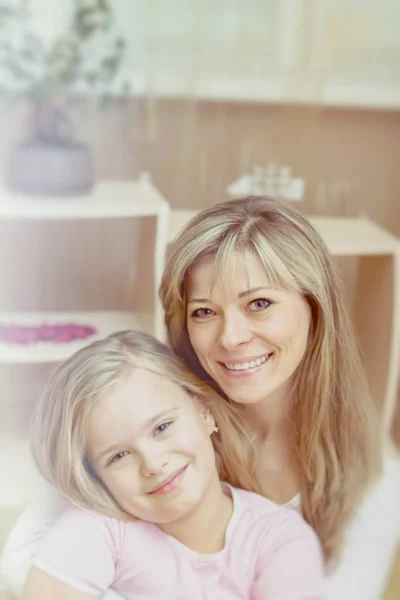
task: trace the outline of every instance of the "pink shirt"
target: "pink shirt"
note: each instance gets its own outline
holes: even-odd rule
[[[227,529],[225,548],[216,554],[198,554],[163,532],[154,524],[142,521],[123,521],[74,508],[68,508],[44,538],[34,563],[36,567],[80,590],[93,595],[101,595],[110,587],[129,600],[324,600],[324,585],[322,559],[318,540],[315,533],[295,511],[278,505],[258,495],[226,486],[226,491],[233,496],[234,512]]]

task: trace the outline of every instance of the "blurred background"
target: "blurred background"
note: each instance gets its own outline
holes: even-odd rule
[[[70,193],[92,193],[101,182],[134,181],[144,171],[173,210],[200,209],[228,198],[227,188],[245,176],[263,177],[270,170],[301,180],[293,200],[312,217],[367,217],[396,237],[400,237],[400,2],[389,0],[149,0],[0,0],[0,161],[1,195],[8,207],[16,194],[24,193],[33,207],[39,193],[52,203]],[[135,227],[121,219],[111,222],[25,222],[22,218],[0,221],[0,311],[130,309],[136,271],[132,266],[136,255]],[[9,365],[1,364],[2,439],[8,442],[0,453],[0,468],[7,472],[12,454],[15,473],[28,458],[26,441],[31,410],[46,376],[48,365]],[[350,300],[354,291],[359,259],[350,256],[338,258]],[[14,505],[21,505],[26,498],[25,475],[16,478],[17,492],[0,491]],[[43,147],[56,161],[41,171]],[[74,155],[68,181],[59,165]],[[400,444],[400,416],[395,412],[393,436]],[[371,277],[370,288],[380,284]]]
[[[75,134],[92,147],[98,179],[134,178],[143,170],[150,171],[154,181],[173,207],[202,208],[224,197],[226,185],[255,166],[273,160],[287,165],[308,183],[304,207],[309,213],[358,215],[361,211],[399,235],[400,231],[397,203],[400,183],[399,156],[400,61],[399,4],[396,0],[249,0],[222,0],[216,4],[206,0],[106,0],[60,0],[2,0],[0,16],[2,25],[0,64],[4,102],[1,115],[0,157],[4,160],[11,144],[25,135],[29,112],[40,100],[59,103],[66,99]],[[123,48],[119,56],[114,50],[113,41],[118,38]],[[109,20],[110,26],[106,33],[99,27]],[[81,22],[71,30],[78,14]],[[109,68],[102,69],[102,61],[108,61]]]

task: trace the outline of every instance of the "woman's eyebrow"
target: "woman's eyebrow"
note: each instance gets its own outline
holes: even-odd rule
[[[248,296],[261,291],[265,291],[266,292],[271,291],[269,287],[263,286],[257,286],[244,291],[239,293],[238,296],[240,298]],[[195,303],[204,303],[211,302],[211,300],[207,298],[189,298],[188,303],[188,304]]]
[[[188,300],[188,304],[195,303],[204,303],[211,302],[211,300],[206,298],[191,298]]]
[[[257,286],[259,287],[254,287],[239,293],[238,296],[240,298],[257,293],[261,291],[266,291],[267,293],[271,289],[265,286]]]

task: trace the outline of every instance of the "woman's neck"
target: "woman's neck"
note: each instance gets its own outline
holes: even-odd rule
[[[256,433],[257,437],[259,443],[263,443],[268,439],[279,440],[283,442],[289,437],[293,436],[293,423],[290,414],[292,395],[288,385],[282,387],[258,402],[250,404],[241,404],[240,408],[252,432]]]
[[[295,425],[291,417],[291,409],[292,395],[288,384],[258,403],[241,405],[241,409],[246,420],[251,434],[255,433],[255,441],[258,457],[256,471],[263,495],[277,503],[282,504],[287,502],[300,492],[301,480],[296,449],[297,439]]]
[[[223,492],[217,473],[216,474],[205,494],[195,509],[188,515],[184,518],[174,522],[160,525],[159,527],[166,533],[172,536],[186,546],[196,552],[209,554],[221,551],[224,547],[225,541],[226,530],[233,513],[233,499]]]

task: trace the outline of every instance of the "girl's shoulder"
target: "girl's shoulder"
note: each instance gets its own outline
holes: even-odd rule
[[[69,549],[72,559],[75,554],[94,555],[102,555],[103,561],[110,558],[115,562],[125,555],[128,550],[142,548],[146,540],[152,539],[152,528],[157,527],[152,524],[136,520],[124,520],[72,506],[68,506],[57,521],[45,535],[40,545],[39,556],[46,557],[46,561],[50,561],[52,556],[60,549]]]
[[[235,508],[235,512],[241,515],[241,523],[260,531],[283,529],[289,529],[298,528],[301,530],[310,528],[301,515],[300,508],[300,497],[295,497],[290,503],[282,505],[278,504],[267,498],[256,493],[236,488],[232,488],[232,494]]]
[[[242,510],[262,515],[285,515],[289,509],[295,508],[296,498],[299,502],[301,497],[297,496],[285,504],[281,505],[257,493],[237,488],[232,488],[232,495],[235,503],[241,506]]]
[[[228,532],[233,546],[243,552],[244,544],[257,550],[253,552],[254,557],[258,557],[261,548],[264,556],[269,556],[278,549],[284,547],[288,549],[294,544],[304,551],[310,551],[319,557],[320,553],[319,541],[314,531],[306,522],[298,511],[284,505],[280,505],[258,494],[240,489],[231,488],[234,505],[234,514],[232,524]]]
[[[121,543],[127,536],[138,535],[146,535],[156,526],[150,523],[134,519],[126,520],[106,515],[93,511],[73,506],[68,506],[63,512],[57,522],[57,527],[67,530],[86,532],[91,531],[101,532],[118,539]]]

